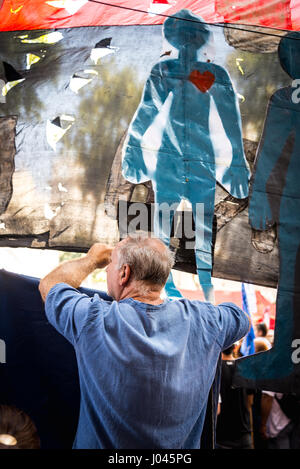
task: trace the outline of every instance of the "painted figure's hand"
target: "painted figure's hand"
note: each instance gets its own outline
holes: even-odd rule
[[[122,173],[123,177],[130,182],[134,184],[144,183],[150,179],[148,173],[144,160],[143,156],[143,152],[141,146],[132,146],[128,144],[123,150]]]
[[[249,173],[247,167],[235,166],[230,166],[225,172],[222,178],[222,182],[233,197],[240,199],[247,198],[249,191],[248,187],[249,179]]]
[[[95,269],[98,268],[103,268],[107,266],[110,262],[111,260],[111,254],[113,249],[107,245],[106,245],[99,243],[95,243],[89,250],[87,254],[87,255],[95,265]]]
[[[268,199],[267,194],[263,192],[255,191],[252,195],[250,199],[249,206],[249,220],[251,227],[257,230],[265,230],[271,228],[275,222]]]

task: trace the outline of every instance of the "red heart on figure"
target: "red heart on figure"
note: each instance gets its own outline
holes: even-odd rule
[[[215,75],[208,71],[206,71],[202,73],[197,70],[193,70],[189,75],[189,79],[201,92],[205,92],[209,90],[213,84],[215,80]]]

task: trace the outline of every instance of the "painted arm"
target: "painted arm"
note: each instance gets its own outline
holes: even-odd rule
[[[211,94],[214,100],[222,122],[224,129],[232,147],[232,160],[229,168],[224,173],[221,179],[220,183],[224,185],[231,195],[237,198],[244,198],[248,196],[248,184],[250,175],[243,147],[241,118],[238,104],[236,94],[234,90],[229,76],[225,69],[218,67],[215,69],[216,77],[216,81],[212,89]]]
[[[249,208],[249,220],[252,227],[258,230],[264,230],[271,227],[275,222],[270,203],[273,194],[279,194],[279,181],[274,176],[272,182],[270,179],[271,174],[274,169],[277,162],[283,154],[283,150],[292,127],[291,115],[291,111],[280,102],[281,89],[272,96],[268,108],[263,133],[257,153],[253,173],[251,184]]]
[[[90,249],[85,257],[65,262],[56,268],[40,281],[39,288],[43,301],[45,301],[48,294],[52,287],[59,283],[65,283],[74,288],[78,288],[84,279],[97,268],[104,268],[110,261],[111,253],[112,249],[109,247],[96,242]]]
[[[129,127],[128,133],[123,147],[122,158],[122,173],[124,178],[135,184],[144,182],[150,179],[144,158],[142,145],[142,139],[145,133],[159,112],[167,96],[163,84],[164,78],[162,72],[161,64],[157,64],[153,68],[149,77],[145,85],[143,95],[141,101],[134,117]],[[152,151],[151,158],[155,157],[155,152]]]

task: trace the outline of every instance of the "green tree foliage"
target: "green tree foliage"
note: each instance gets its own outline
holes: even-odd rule
[[[134,113],[139,103],[143,84],[137,82],[135,70],[127,66],[119,70],[114,59],[99,67],[99,78],[95,79],[92,83],[80,90],[81,98],[76,115],[76,123],[65,137],[65,150],[71,151],[84,171],[84,181],[81,188],[83,199],[91,194],[97,204],[103,202],[107,180],[117,148],[124,133],[127,129]]]

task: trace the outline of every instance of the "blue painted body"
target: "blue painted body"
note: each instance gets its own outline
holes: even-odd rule
[[[211,281],[212,260],[211,245],[216,179],[236,198],[247,198],[249,173],[243,150],[240,115],[235,93],[229,75],[225,69],[208,61],[202,62],[197,60],[197,52],[209,40],[211,32],[203,20],[188,10],[182,10],[174,15],[181,20],[171,17],[165,21],[163,31],[168,42],[178,50],[178,58],[165,60],[154,65],[145,86],[142,99],[130,126],[123,150],[123,177],[135,184],[152,180],[156,203],[174,204],[169,223],[163,225],[164,210],[156,207],[154,233],[168,245],[170,241],[170,232],[172,224],[172,216],[183,198],[191,203],[195,222],[196,236],[195,252],[198,276],[206,299],[213,301],[213,289]],[[216,108],[232,150],[232,157],[229,164],[220,163],[217,171],[216,157],[211,137],[212,122],[210,112],[212,105]],[[181,296],[174,284],[171,275],[165,288],[169,296]],[[204,219],[196,216],[196,206],[200,203],[204,204]],[[150,128],[152,137],[145,143],[145,134]]]
[[[267,387],[283,392],[300,390],[295,388],[295,377],[290,377],[297,371],[292,359],[293,348],[292,341],[300,337],[300,194],[300,103],[296,102],[295,88],[291,86],[276,91],[270,99],[263,134],[256,158],[253,180],[251,184],[251,194],[249,206],[249,220],[252,227],[258,230],[264,230],[277,223],[279,251],[279,279],[277,296],[275,338],[273,349],[257,356],[241,361],[239,368],[239,374],[245,378],[255,380],[263,380]],[[278,51],[281,64],[285,71],[294,79],[300,76],[300,33],[290,33],[282,39]],[[280,380],[274,384],[274,380]]]

